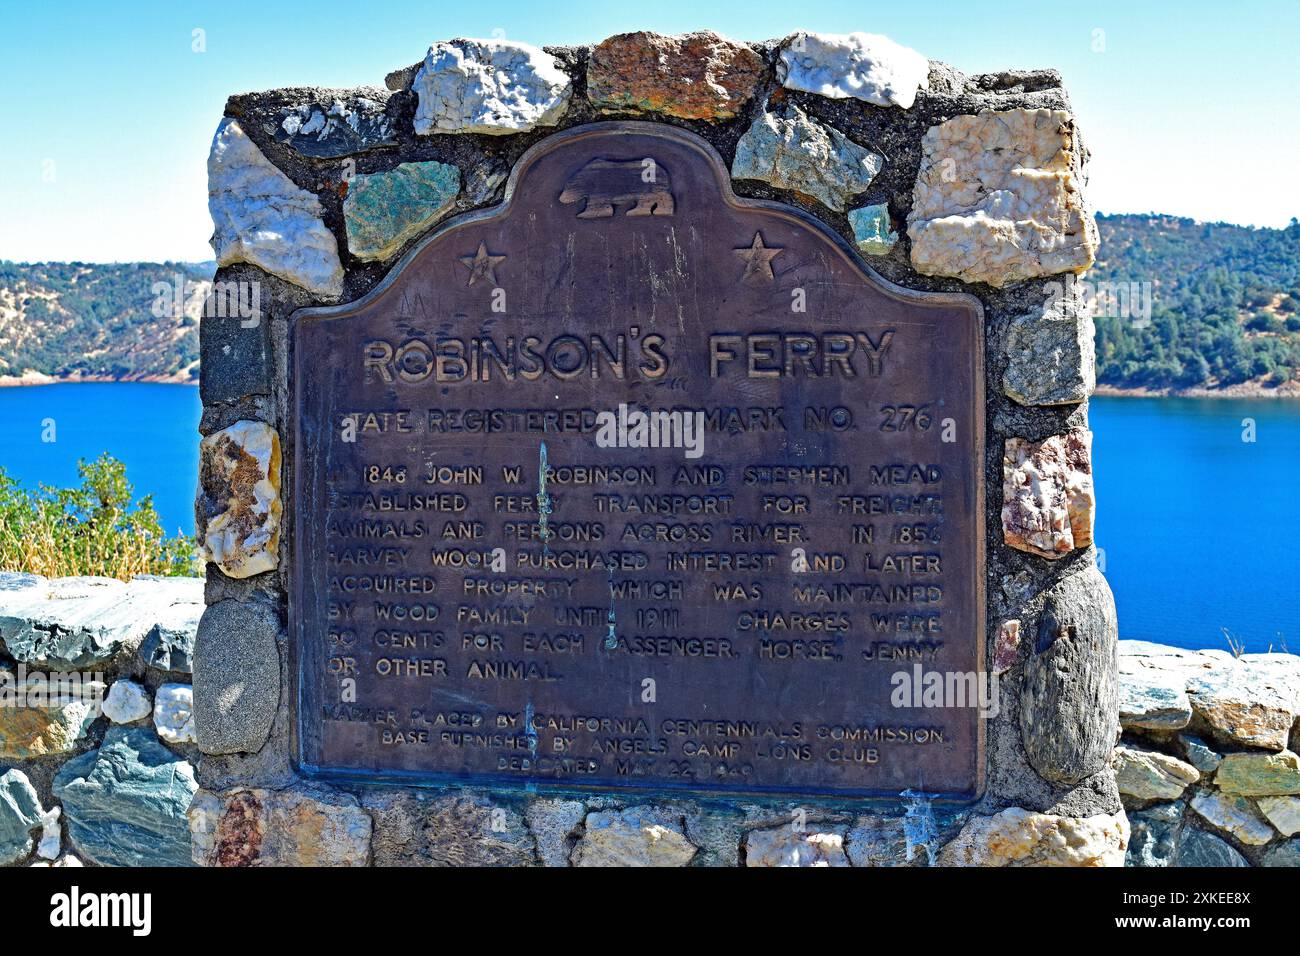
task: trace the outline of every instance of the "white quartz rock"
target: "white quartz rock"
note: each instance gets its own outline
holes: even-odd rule
[[[47,860],[54,860],[58,858],[62,846],[61,815],[61,807],[53,807],[42,815],[42,832],[37,848],[37,853],[40,858]]]
[[[929,89],[929,62],[923,55],[884,36],[860,32],[845,34],[827,34],[800,32],[787,39],[781,49],[777,69],[778,78],[787,89],[812,93],[835,99],[853,98],[881,106],[912,107],[918,91]]]
[[[245,133],[236,120],[224,118],[216,129],[208,162],[209,208],[215,229],[211,241],[219,267],[246,261],[321,296],[336,297],[342,293],[343,273],[336,240],[322,220],[323,209],[316,195],[295,185],[283,172],[273,165]]]
[[[411,85],[419,100],[413,126],[418,136],[439,133],[510,134],[556,124],[569,104],[572,83],[558,60],[536,47],[512,41],[457,39],[433,44]]]
[[[122,724],[131,723],[149,716],[153,709],[147,690],[131,680],[119,680],[113,683],[103,704],[102,711],[112,722]]]
[[[167,743],[178,744],[195,741],[193,717],[193,695],[191,685],[183,684],[164,684],[158,688],[154,708],[154,723],[158,736]]]

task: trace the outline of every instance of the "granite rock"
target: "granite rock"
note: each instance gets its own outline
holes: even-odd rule
[[[560,62],[540,49],[526,44],[502,40],[457,39],[433,44],[411,84],[419,100],[413,123],[415,134],[454,133],[504,134],[524,132],[539,126],[554,126],[568,108],[572,85]]]
[[[943,847],[938,856],[939,865],[992,867],[1011,866],[1084,867],[1123,866],[1130,835],[1129,823],[1123,812],[1079,818],[1034,812],[1014,806],[991,816],[977,816],[968,821],[955,839]]]
[[[1206,822],[1219,829],[1229,833],[1243,843],[1249,845],[1262,845],[1268,843],[1275,835],[1273,828],[1259,813],[1251,801],[1243,797],[1231,794],[1211,791],[1201,791],[1192,798],[1191,809]]]
[[[38,794],[25,773],[16,769],[11,769],[0,776],[0,866],[12,865],[25,859],[33,849],[32,832],[42,826],[43,814]]]
[[[1200,779],[1199,771],[1193,766],[1174,757],[1157,751],[1129,746],[1117,746],[1111,763],[1120,793],[1138,800],[1173,800],[1181,796],[1186,788]]]
[[[434,161],[402,164],[388,171],[357,175],[350,180],[343,208],[349,252],[358,258],[368,260],[383,260],[392,256],[408,241],[428,229],[454,207],[461,185],[460,170],[455,166]]]
[[[200,443],[200,485],[196,506],[197,524],[205,559],[214,563],[229,577],[244,578],[277,568],[281,518],[280,477],[281,455],[279,437],[275,430],[265,423],[244,420],[204,437]]]
[[[1227,753],[1219,764],[1214,781],[1220,789],[1229,793],[1251,796],[1300,795],[1300,756],[1290,750],[1277,753],[1246,752]]]
[[[797,830],[788,824],[780,827],[750,831],[744,838],[745,861],[747,867],[846,867],[851,865],[844,846],[846,826],[820,826],[810,822],[805,830]],[[871,852],[860,845],[858,850],[869,858]]]
[[[1081,273],[1091,266],[1098,244],[1097,227],[1083,200],[1078,175],[1079,153],[1073,119],[1064,110],[1018,109],[959,115],[929,129],[923,138],[921,163],[908,222],[913,267],[922,274],[952,277],[999,287],[1031,278],[1061,273]]]
[[[848,210],[848,219],[854,234],[855,247],[865,255],[885,255],[893,248],[899,237],[893,230],[887,203],[880,203]]]
[[[706,31],[676,36],[665,36],[647,31],[615,35],[592,48],[587,70],[587,95],[598,109],[609,111],[636,110],[695,120],[724,120],[736,117],[754,95],[766,69],[763,59],[745,45]]]
[[[527,824],[536,841],[538,858],[544,867],[567,867],[577,840],[578,829],[583,822],[587,810],[582,801],[540,798],[530,801],[526,811]]]
[[[776,67],[778,80],[788,89],[816,94],[833,99],[853,98],[879,106],[912,107],[918,92],[929,89],[929,62],[924,56],[883,36],[869,33],[829,34],[798,32],[782,42]]]
[[[733,178],[763,181],[776,188],[794,191],[817,201],[834,211],[843,211],[851,197],[866,190],[884,165],[881,156],[854,142],[837,130],[813,120],[793,105],[774,112],[761,111],[737,145],[731,172]]]
[[[142,720],[153,713],[153,704],[146,689],[133,681],[122,679],[112,683],[102,708],[103,714],[114,723],[127,724]]]
[[[322,221],[323,209],[317,195],[300,188],[268,160],[234,119],[224,118],[217,128],[208,161],[209,209],[215,228],[211,241],[219,267],[245,261],[323,297],[337,297],[342,293],[343,271],[339,258],[336,239]]]
[[[1003,463],[1003,494],[1002,519],[1004,540],[1007,545],[1048,559],[1058,559],[1075,550],[1092,545],[1095,504],[1091,458],[1092,432],[1077,428],[1063,435],[1053,435],[1039,442],[1016,438],[1006,439]]]
[[[621,810],[591,812],[585,819],[585,831],[571,857],[572,865],[580,867],[678,867],[687,865],[695,856],[697,848],[686,836],[679,820],[664,812],[649,806],[637,806]]]
[[[224,600],[210,606],[201,619],[195,649],[194,681],[195,709],[195,736],[200,750],[206,754],[255,753],[265,744],[275,719],[281,692],[278,644],[279,620],[275,609],[259,603]]]
[[[63,807],[70,841],[81,857],[104,866],[185,866],[190,864],[190,839],[185,813],[197,788],[192,766],[162,745],[148,728],[110,726],[100,748],[67,761],[54,779],[53,790]]]
[[[1144,666],[1125,655],[1126,641],[1120,641],[1119,664],[1120,723],[1126,729],[1176,730],[1187,726],[1191,718],[1191,704],[1186,692],[1187,676],[1186,672]]]
[[[200,789],[191,803],[188,813],[194,863],[205,866],[234,867],[368,866],[370,860],[371,818],[352,795],[327,789],[301,785],[277,791],[262,789],[239,789],[222,794]]]
[[[1005,346],[1006,367],[1003,377],[1003,391],[1019,404],[1029,406],[1049,406],[1080,403],[1092,394],[1095,384],[1094,325],[1090,309],[1078,294],[1050,297],[1043,307],[1017,316],[1009,325]]]
[[[424,825],[427,842],[427,859],[434,865],[444,866],[503,867],[531,866],[536,864],[536,845],[523,817],[516,809],[498,803],[485,796],[464,794],[439,798],[432,801]]]
[[[1117,623],[1114,600],[1106,580],[1092,564],[1061,581],[1046,592],[1035,644],[1024,665],[1020,704],[1020,730],[1029,764],[1045,779],[1059,783],[1078,783],[1105,767],[1118,736]]]

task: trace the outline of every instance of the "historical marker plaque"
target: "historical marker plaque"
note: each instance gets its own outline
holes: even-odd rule
[[[293,622],[300,756],[306,771],[441,782],[868,796],[914,789],[969,798],[981,790],[984,740],[975,708],[897,706],[898,677],[983,671],[983,332],[975,299],[906,293],[867,273],[839,239],[797,209],[735,199],[719,157],[699,138],[667,127],[625,123],[589,126],[545,139],[518,163],[503,207],[458,221],[431,237],[366,298],[342,308],[304,310],[294,318]]]

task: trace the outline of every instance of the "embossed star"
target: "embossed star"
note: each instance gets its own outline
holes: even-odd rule
[[[479,280],[484,280],[494,286],[499,285],[495,273],[495,266],[505,260],[506,255],[489,255],[485,242],[480,242],[476,254],[460,257],[459,261],[469,269],[468,285],[472,285]]]
[[[761,232],[756,232],[751,246],[734,250],[735,254],[746,261],[746,265],[742,280],[747,279],[753,276],[759,276],[774,281],[775,277],[771,263],[774,258],[784,250],[777,248],[765,247],[762,239]]]

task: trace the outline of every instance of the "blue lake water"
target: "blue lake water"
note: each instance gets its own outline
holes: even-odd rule
[[[1300,652],[1300,564],[1294,549],[1300,538],[1300,402],[1258,400],[1097,398],[1091,403],[1098,504],[1096,539],[1118,605],[1121,635],[1192,647],[1226,647],[1225,628],[1251,651],[1285,647]],[[169,531],[193,532],[192,504],[197,472],[198,389],[186,386],[142,384],[79,384],[0,389],[0,466],[26,483],[73,484],[77,458],[93,458],[106,449],[125,462],[137,494],[151,493]],[[43,420],[54,419],[57,441],[41,442]],[[1244,419],[1254,421],[1254,441],[1243,441]]]

